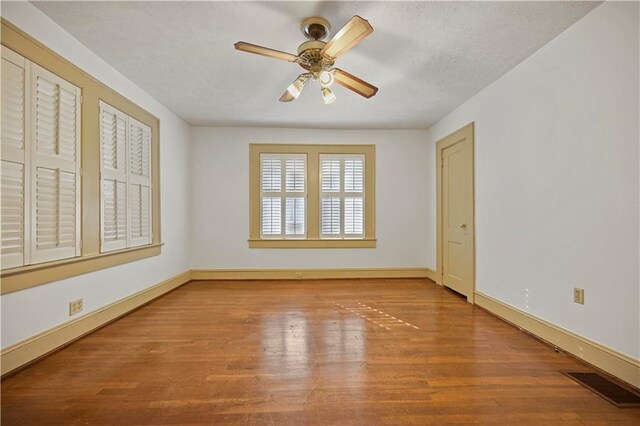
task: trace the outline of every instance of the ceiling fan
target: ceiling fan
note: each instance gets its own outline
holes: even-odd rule
[[[296,55],[244,42],[237,42],[234,46],[238,50],[283,60],[298,64],[307,71],[299,75],[297,79],[291,84],[280,98],[280,102],[290,102],[298,98],[308,82],[312,80],[318,80],[321,86],[321,91],[325,104],[329,104],[335,101],[336,97],[331,88],[334,82],[366,98],[370,98],[377,93],[378,88],[340,69],[333,67],[336,59],[345,53],[374,31],[368,21],[358,16],[354,16],[327,42],[321,41],[328,36],[331,26],[326,19],[319,17],[312,17],[304,19],[301,24],[301,31],[308,40],[299,46]]]

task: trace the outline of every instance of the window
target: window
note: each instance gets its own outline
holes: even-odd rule
[[[261,238],[276,238],[285,239],[306,237],[306,155],[302,154],[261,154]]]
[[[80,256],[80,89],[68,82],[10,50],[3,47],[2,52],[1,162],[2,218],[1,242],[2,264],[3,269]]]
[[[150,244],[152,239],[151,220],[151,128],[100,100],[100,108],[101,198],[101,251],[104,252],[143,245]]]
[[[371,145],[283,145],[251,144],[250,149],[250,231],[249,246],[256,248],[288,248],[375,247],[375,147]]]
[[[0,232],[1,280],[0,292],[3,294],[161,254],[159,174],[159,119],[133,103],[52,51],[7,21],[1,20],[2,36],[0,152],[0,210],[2,225]]]
[[[364,238],[364,167],[365,160],[364,155],[352,155],[320,154],[321,222],[321,238]]]

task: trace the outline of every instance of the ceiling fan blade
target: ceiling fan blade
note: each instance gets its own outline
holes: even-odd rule
[[[295,100],[296,98],[287,90],[285,90],[285,91],[278,101],[283,102],[290,102]]]
[[[325,45],[321,51],[321,54],[331,59],[334,59],[342,55],[374,31],[368,21],[356,15],[350,19],[338,33]]]
[[[378,90],[378,88],[346,72],[336,68],[332,70],[334,76],[335,82],[348,89],[353,91],[358,94],[366,98],[370,98],[376,94]]]
[[[240,50],[246,52],[274,58],[284,60],[290,62],[295,62],[299,60],[298,56],[284,52],[249,43],[243,42],[238,42],[234,45],[237,50]]]

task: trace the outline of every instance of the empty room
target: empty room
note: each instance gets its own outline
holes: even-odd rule
[[[439,425],[443,424],[640,425],[640,2],[293,1],[1,1],[0,181],[1,425]]]

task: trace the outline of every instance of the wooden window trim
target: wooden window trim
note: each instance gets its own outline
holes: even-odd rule
[[[250,248],[375,248],[377,243],[375,235],[375,145],[325,145],[303,144],[261,144],[255,143],[250,145],[250,231],[248,242]],[[307,154],[307,239],[289,239],[277,240],[260,238],[260,154]],[[320,200],[319,189],[319,154],[361,154],[365,156],[365,222],[364,239],[334,239],[320,238],[319,207]]]
[[[62,260],[13,268],[1,271],[0,294],[24,289],[50,282],[157,255],[161,253],[160,194],[159,119],[150,113],[91,76],[6,20],[1,18],[1,44],[80,88],[82,93],[81,116],[81,157],[82,177],[81,200],[81,225],[82,245],[81,256]],[[100,252],[101,227],[100,218],[100,117],[99,103],[100,99],[150,127],[152,134],[152,171],[152,244],[143,246],[104,253]]]

